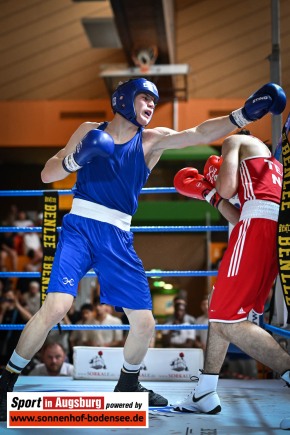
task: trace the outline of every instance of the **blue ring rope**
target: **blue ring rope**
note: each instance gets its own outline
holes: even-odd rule
[[[130,325],[88,325],[77,325],[70,324],[72,325],[61,325],[61,329],[64,331],[81,330],[130,330]],[[208,325],[200,324],[193,324],[189,325],[185,324],[182,325],[170,324],[162,325],[155,325],[155,330],[208,330]],[[268,324],[264,324],[265,329],[272,332],[276,333],[278,335],[286,337],[290,339],[290,331],[277,327]],[[26,325],[24,324],[0,324],[0,330],[23,330]],[[59,329],[56,324],[51,330],[57,330]]]
[[[172,277],[172,276],[176,277],[187,276],[187,277],[192,276],[217,276],[217,270],[208,271],[204,271],[199,271],[145,271],[146,277]],[[41,272],[0,272],[0,278],[11,278],[15,277],[20,278],[41,278]],[[89,272],[83,277],[92,277],[96,276],[96,272]]]
[[[133,226],[130,228],[132,232],[205,232],[209,231],[216,232],[228,231],[228,226]],[[7,232],[13,232],[32,233],[36,232],[37,233],[42,233],[42,227],[19,227],[5,226],[0,228],[0,233]],[[61,229],[61,227],[57,227],[58,233]]]
[[[9,196],[13,197],[20,196],[18,197],[27,196],[41,196],[46,192],[58,192],[59,195],[68,195],[73,193],[74,192],[70,189],[62,189],[58,190],[54,189],[46,190],[0,190],[0,197],[5,197]],[[143,188],[140,193],[143,194],[155,194],[157,193],[161,194],[166,193],[164,194],[171,193],[177,193],[176,189],[173,187],[159,187],[157,188]]]
[[[65,325],[61,324],[61,329],[70,331],[71,330],[130,330],[130,325],[98,325],[90,324],[83,325],[77,324]],[[187,330],[191,329],[202,330],[207,330],[209,325],[197,324],[193,324],[173,325],[168,324],[166,325],[155,325],[155,330]],[[12,325],[8,324],[0,324],[0,330],[22,330],[27,325],[23,324],[16,324]],[[59,326],[55,325],[52,329],[57,330]]]
[[[269,331],[284,337],[286,337],[290,338],[290,331],[282,328],[276,327],[272,325],[266,324],[264,324],[264,328]]]

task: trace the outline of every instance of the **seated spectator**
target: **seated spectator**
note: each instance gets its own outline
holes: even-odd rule
[[[29,250],[27,254],[27,262],[24,264],[23,269],[24,272],[39,272],[41,271],[42,263],[41,259],[38,258],[35,254],[33,250]],[[17,287],[21,294],[25,293],[28,291],[29,285],[32,280],[26,279],[28,278],[22,277],[24,278],[19,278],[17,283]],[[37,279],[33,279],[33,281],[41,282],[41,279],[35,278]]]
[[[21,300],[22,304],[24,305],[29,312],[33,315],[39,310],[40,306],[40,297],[41,299],[40,290],[40,283],[37,281],[30,281],[28,285],[28,291],[23,294],[22,293]]]
[[[34,250],[30,249],[26,254],[28,259],[27,263],[24,266],[24,271],[31,272],[36,272],[41,270],[42,264],[42,258],[38,258],[40,257],[36,255]]]
[[[66,314],[58,326],[58,329],[52,329],[49,333],[48,338],[50,342],[58,343],[62,346],[64,350],[67,355],[69,362],[72,362],[72,356],[69,338],[70,336],[70,331],[68,330],[64,330],[61,325],[70,325],[71,323],[70,319],[69,318]]]
[[[41,240],[42,234],[37,232],[27,232],[23,234],[23,253],[28,256],[29,251],[32,258],[33,256],[34,264],[38,262],[42,263],[43,253],[42,244]],[[33,227],[42,226],[42,217],[41,219],[39,214],[35,221],[30,221],[33,223],[30,225],[24,225]],[[31,254],[32,250],[33,254]]]
[[[4,291],[5,293],[8,289],[12,289],[13,287],[12,281],[7,278],[1,278],[0,281],[0,314],[1,312],[1,303],[3,299]]]
[[[42,262],[43,253],[41,241],[41,234],[36,232],[28,232],[21,232],[17,233],[16,237],[17,241],[17,246],[18,254],[23,255],[28,255],[29,251],[33,251],[34,262]],[[20,211],[18,214],[17,218],[14,223],[14,226],[19,227],[34,227],[38,225],[32,220],[27,218],[26,212]]]
[[[32,316],[30,312],[23,306],[22,306],[13,290],[9,289],[5,291],[4,290],[0,306],[0,324],[23,324],[27,322]],[[16,330],[0,330],[0,365],[6,365],[10,357],[18,342],[21,332]]]
[[[61,344],[47,341],[42,348],[40,354],[42,363],[37,364],[28,374],[30,376],[73,376],[73,371],[74,367],[72,364],[65,362],[66,358],[65,352]]]
[[[200,316],[196,318],[196,322],[195,323],[199,325],[208,325],[208,297],[206,297],[202,299],[200,307],[203,314]],[[196,330],[196,336],[195,347],[202,348],[205,352],[207,340],[208,330]]]
[[[19,227],[26,227],[33,226],[33,221],[27,217],[27,213],[25,211],[21,210],[19,210],[17,214],[17,216],[14,222],[14,226]]]
[[[195,347],[196,330],[191,329],[183,329],[179,330],[162,330],[162,343],[163,347],[180,348],[190,348]],[[187,305],[186,301],[178,297],[174,298],[174,314],[168,318],[165,324],[172,324],[177,325],[188,324],[194,324],[196,319],[192,316],[186,313]]]
[[[18,256],[17,252],[15,248],[14,241],[15,236],[12,232],[8,232],[6,233],[0,233],[0,265],[1,271],[5,271],[8,269],[13,271],[17,271],[18,265]],[[10,263],[9,265],[8,261],[9,259]]]
[[[28,218],[26,212],[22,210],[21,210],[17,212],[17,215],[13,223],[13,226],[18,227],[26,227],[33,226],[33,224],[32,220]],[[25,255],[24,248],[24,237],[26,233],[20,232],[16,233],[15,234],[15,247],[17,251],[18,255]]]
[[[34,261],[34,263],[38,263],[42,261],[43,254],[41,242],[40,238],[38,233],[28,232],[23,235],[23,251],[24,255],[28,255],[29,252]],[[32,250],[32,255],[31,253]]]
[[[119,317],[115,316],[108,312],[111,308],[111,306],[97,302],[95,306],[96,313],[96,317],[98,324],[103,325],[122,325],[122,322]],[[107,330],[99,330],[103,341],[103,346],[110,347],[116,347],[123,346],[123,331],[121,330],[105,329]]]
[[[11,204],[8,209],[2,223],[3,226],[14,226],[15,220],[17,219],[18,211],[18,206],[15,204]]]
[[[173,299],[173,307],[175,312],[175,308],[179,305],[181,305],[185,306],[185,309],[187,309],[187,297],[181,296],[180,295],[180,291],[177,296]],[[195,317],[191,315],[186,312],[185,315],[184,320],[187,322],[185,323],[194,324],[196,323],[196,321]],[[167,321],[170,321],[170,319],[174,319],[174,315],[172,315],[167,318]],[[184,290],[181,291],[184,292]]]
[[[70,343],[71,347],[78,346],[103,346],[103,340],[99,330],[95,329],[90,330],[73,330],[70,336]],[[88,303],[82,305],[80,309],[81,313],[81,320],[77,322],[77,325],[82,325],[89,324],[95,325],[100,324],[96,321],[94,312],[93,305]]]

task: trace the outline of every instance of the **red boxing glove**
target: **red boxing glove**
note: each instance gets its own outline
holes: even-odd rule
[[[189,168],[184,168],[177,172],[174,178],[174,186],[179,193],[185,196],[193,198],[200,200],[205,200],[209,203],[216,208],[222,199],[210,183],[200,174],[199,174],[197,169],[188,167]]]
[[[204,167],[204,171],[203,171],[205,179],[213,186],[215,186],[217,177],[223,160],[221,156],[213,155],[208,158],[208,159]]]

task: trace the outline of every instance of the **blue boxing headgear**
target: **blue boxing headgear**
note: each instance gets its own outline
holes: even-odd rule
[[[139,127],[141,126],[136,119],[136,114],[134,105],[134,101],[137,94],[143,93],[151,95],[154,99],[155,105],[159,101],[159,96],[157,88],[154,83],[151,82],[144,78],[139,78],[135,79],[132,79],[121,84],[117,88],[113,94],[111,102],[113,111],[114,113],[118,113],[126,119],[134,124]]]

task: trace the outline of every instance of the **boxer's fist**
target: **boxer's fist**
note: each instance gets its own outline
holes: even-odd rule
[[[93,129],[88,132],[78,144],[76,148],[75,152],[68,155],[64,158],[62,163],[64,169],[68,172],[74,172],[78,170],[86,164],[91,162],[93,158],[98,156],[103,157],[109,157],[114,151],[114,142],[111,136],[105,132],[97,129]]]
[[[216,184],[216,180],[222,163],[222,156],[213,155],[211,156],[210,156],[205,164],[203,173],[206,180],[207,180],[214,188]]]
[[[268,83],[263,86],[248,98],[245,103],[243,107],[234,111],[230,115],[230,121],[238,127],[243,127],[249,123],[253,121],[257,120],[261,118],[269,112],[276,115],[282,113],[285,108],[286,104],[286,96],[284,90],[278,85],[274,83]]]
[[[216,191],[216,189],[205,179],[203,175],[199,174],[197,169],[188,167],[189,168],[184,168],[177,172],[174,178],[174,186],[179,193],[185,196],[201,200],[205,200],[213,206],[217,208],[222,198],[220,196]]]

